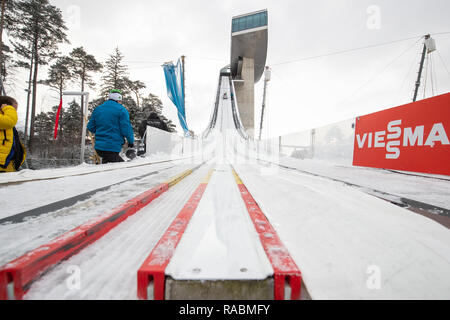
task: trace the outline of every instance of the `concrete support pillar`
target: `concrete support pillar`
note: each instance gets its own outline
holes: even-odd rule
[[[246,131],[250,138],[254,138],[254,95],[255,81],[254,77],[255,73],[254,59],[247,58],[243,58],[242,78],[243,82],[235,82],[236,98],[238,103],[241,120]]]

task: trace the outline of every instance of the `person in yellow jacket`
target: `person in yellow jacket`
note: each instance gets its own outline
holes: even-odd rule
[[[21,142],[17,131],[15,127],[17,123],[18,119],[17,111],[18,105],[17,101],[13,98],[5,96],[0,96],[0,107],[1,105],[0,114],[0,172],[13,172],[18,171],[25,161],[26,156],[26,152],[25,148]]]

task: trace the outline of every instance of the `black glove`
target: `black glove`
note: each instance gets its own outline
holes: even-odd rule
[[[136,157],[136,151],[133,149],[128,149],[126,152],[126,156],[131,160],[135,159]]]
[[[133,143],[129,143],[128,146],[130,148],[134,148],[134,144]]]

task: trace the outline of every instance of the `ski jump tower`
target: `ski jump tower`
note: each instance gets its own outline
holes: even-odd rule
[[[231,37],[232,41],[231,48],[231,65],[230,63],[231,74],[235,87],[236,98],[239,108],[240,117],[248,135],[252,138],[254,137],[254,86],[261,78],[264,72],[267,57],[268,37],[268,14],[267,10],[258,11],[233,17]]]

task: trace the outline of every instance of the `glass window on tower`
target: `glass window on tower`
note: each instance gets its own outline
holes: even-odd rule
[[[238,32],[240,31],[252,29],[264,26],[267,26],[268,20],[267,11],[262,12],[251,15],[233,19],[232,24],[232,32]]]

